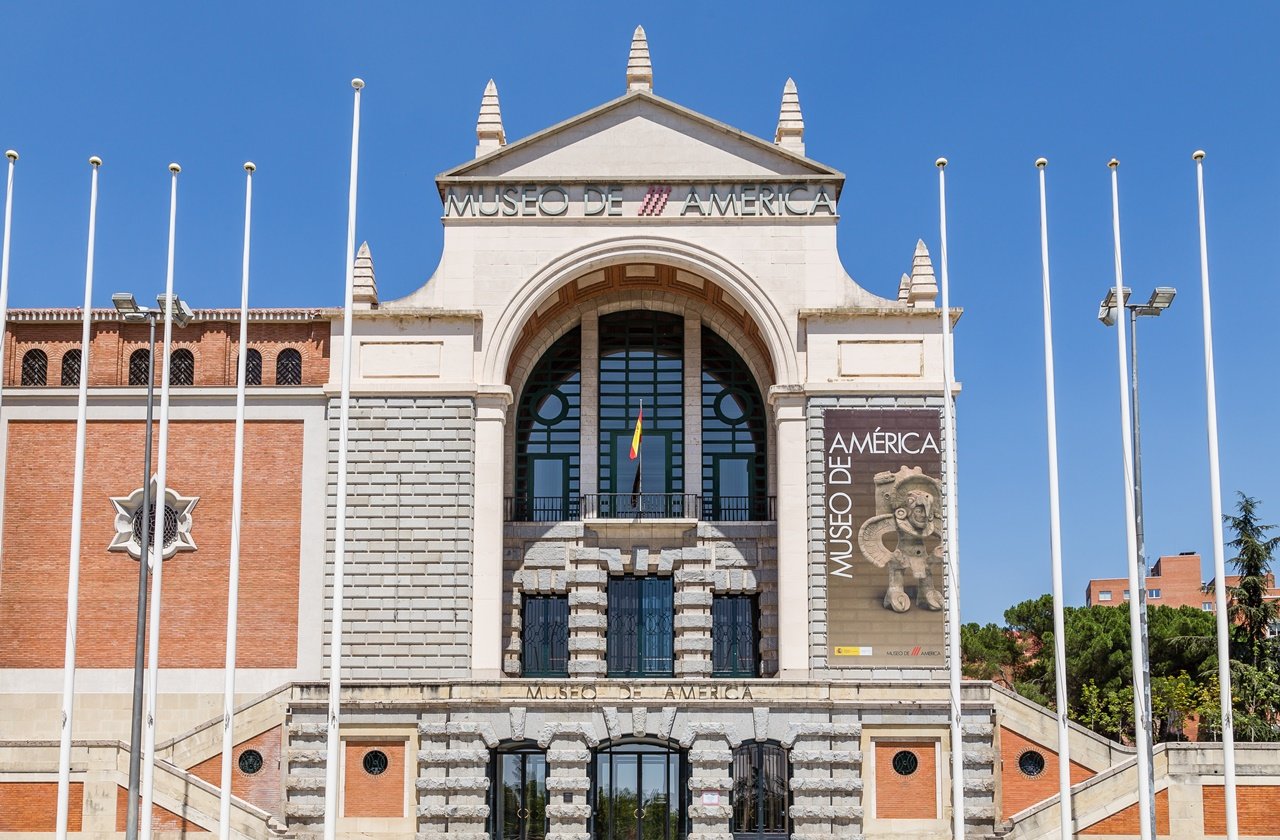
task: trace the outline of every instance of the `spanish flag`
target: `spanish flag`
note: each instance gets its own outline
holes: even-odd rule
[[[637,416],[635,427],[630,450],[630,460],[636,460],[639,456],[642,434],[643,403],[641,403]]]

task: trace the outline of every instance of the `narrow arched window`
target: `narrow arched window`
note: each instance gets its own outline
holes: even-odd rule
[[[48,362],[46,353],[42,350],[34,349],[26,352],[22,358],[21,385],[26,386],[43,386],[47,384],[47,366]]]
[[[194,384],[194,377],[195,361],[192,352],[186,349],[179,349],[172,352],[170,362],[170,384],[180,386],[190,386]]]
[[[556,340],[536,364],[524,386],[517,408],[516,433],[515,494],[511,502],[509,519],[519,521],[558,521],[577,517],[579,494],[581,432],[580,413],[581,391],[581,329],[575,327]]]
[[[79,348],[69,350],[63,354],[61,361],[61,386],[78,386],[80,382],[82,363],[82,354]]]
[[[750,369],[728,342],[709,328],[702,329],[702,483],[704,518],[721,521],[772,520],[767,498],[766,421],[763,399]]]
[[[146,386],[151,376],[151,365],[150,352],[145,349],[139,349],[131,352],[129,363],[129,386]]]
[[[281,351],[277,357],[276,370],[276,385],[302,385],[302,358],[298,350],[290,348]]]
[[[258,386],[262,384],[262,359],[261,354],[258,350],[249,349],[245,361],[245,377],[246,385],[253,386]],[[233,378],[238,378],[239,374],[239,357],[236,361],[236,366],[233,371]]]
[[[731,832],[738,838],[786,835],[788,831],[787,810],[789,777],[787,755],[780,746],[770,743],[752,742],[738,747],[733,754],[733,775]]]

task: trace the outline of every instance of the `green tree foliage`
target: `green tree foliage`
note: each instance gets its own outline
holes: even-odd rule
[[[1228,544],[1239,553],[1232,561],[1239,576],[1237,585],[1229,589],[1230,604],[1229,615],[1238,627],[1237,639],[1244,649],[1232,658],[1239,659],[1255,669],[1273,672],[1277,671],[1276,638],[1269,638],[1270,628],[1277,619],[1280,603],[1267,599],[1273,553],[1280,544],[1280,536],[1267,536],[1278,526],[1260,524],[1257,512],[1260,501],[1238,492],[1237,514],[1223,517],[1236,537]]]
[[[1012,688],[1009,677],[1020,656],[1018,645],[1013,636],[994,623],[983,625],[968,623],[961,626],[963,674],[972,679],[990,680]]]

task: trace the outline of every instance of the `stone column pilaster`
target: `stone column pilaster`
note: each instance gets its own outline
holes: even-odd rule
[[[474,533],[473,544],[471,674],[472,679],[496,679],[501,675],[502,661],[503,523],[504,477],[503,467],[505,422],[512,399],[510,388],[498,386],[478,395],[476,402]]]
[[[777,532],[779,676],[785,679],[806,679],[809,671],[809,634],[808,519],[809,491],[807,483],[807,446],[804,392],[797,386],[776,386],[769,391],[776,428],[776,444],[773,455],[778,484],[776,502]]]

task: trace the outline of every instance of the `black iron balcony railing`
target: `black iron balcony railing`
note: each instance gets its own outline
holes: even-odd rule
[[[586,519],[630,519],[695,518],[705,521],[740,522],[745,521],[773,521],[775,517],[775,497],[735,496],[703,496],[694,494],[662,493],[622,494],[591,494],[569,497],[504,497],[504,520],[510,522],[550,522]]]

